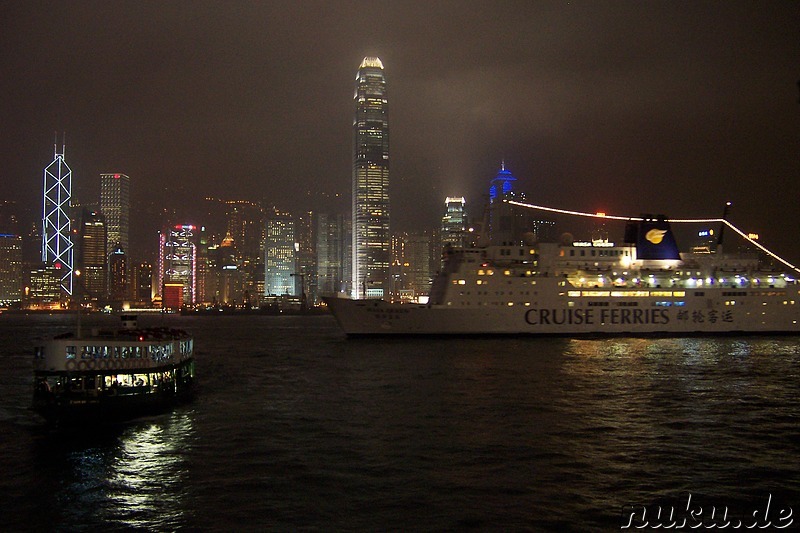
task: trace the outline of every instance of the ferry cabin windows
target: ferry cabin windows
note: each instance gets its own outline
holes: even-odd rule
[[[143,394],[178,391],[180,384],[187,384],[195,378],[194,362],[171,370],[155,372],[109,374],[111,375],[67,375],[61,374],[44,376],[37,378],[35,386],[38,393],[47,393],[57,394],[69,392],[71,397],[75,397],[82,402],[87,401],[98,400],[100,396],[115,395]]]
[[[149,358],[157,363],[172,358],[177,348],[181,356],[191,355],[193,351],[193,339],[181,340],[177,345],[171,342],[159,345],[141,346],[137,345],[133,346],[109,346],[105,345],[69,346],[65,347],[66,360],[75,360],[79,349],[81,354],[80,359],[85,360],[101,359],[105,360],[114,359],[136,359]]]

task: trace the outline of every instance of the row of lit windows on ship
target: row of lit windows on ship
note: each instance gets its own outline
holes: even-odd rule
[[[530,307],[532,304],[531,302],[524,302],[502,301],[479,301],[477,302],[463,301],[458,305],[467,306],[475,305],[478,306],[506,306],[511,307],[517,305],[525,307]],[[446,305],[452,306],[454,302],[448,301]],[[538,305],[535,301],[532,305]]]
[[[509,248],[502,248],[498,251],[500,256],[511,256],[513,249]],[[525,256],[525,250],[521,248],[515,248],[518,252],[518,256]],[[535,250],[531,248],[532,249],[528,249],[528,255],[534,255],[536,254]]]
[[[467,281],[463,279],[458,279],[456,280],[452,280],[452,284],[455,285],[466,285]],[[489,281],[487,280],[485,280],[479,279],[475,281],[476,285],[489,285]],[[536,285],[536,282],[537,281],[533,280],[529,283],[532,285]],[[510,280],[508,283],[511,284]],[[524,277],[526,276],[521,276]]]
[[[594,257],[598,256],[603,257],[607,257],[630,256],[630,250],[612,249],[599,249],[601,250],[589,249],[590,256]],[[584,258],[587,254],[587,249],[579,249],[580,254],[576,254],[576,249],[569,249],[569,256],[573,257],[577,255]],[[565,250],[562,249],[560,252],[560,257],[565,257]]]
[[[504,296],[506,295],[511,296],[515,294],[519,296],[530,296],[532,292],[528,291],[517,291],[516,293],[513,291],[494,291],[493,295],[498,296]],[[490,293],[490,291],[476,291],[475,294],[479,296],[488,296]],[[471,295],[471,291],[460,291],[459,294],[461,296],[467,296]],[[538,295],[538,291],[534,291],[532,295],[536,296]]]
[[[725,306],[729,306],[740,305],[744,304],[745,302],[734,300],[726,300],[724,303]],[[783,300],[781,305],[795,305],[795,300]],[[761,306],[767,306],[769,302],[761,302]]]
[[[607,291],[595,290],[593,291],[567,291],[566,296],[571,298],[588,297],[665,297],[684,298],[686,295],[686,291],[646,291],[642,290],[634,291]],[[565,293],[559,293],[563,296]]]
[[[681,307],[685,306],[685,301],[654,301],[651,306],[662,307],[670,307],[672,306]],[[610,307],[610,302],[606,301],[590,301],[586,303],[588,307]],[[616,307],[638,307],[639,302],[615,302]],[[573,304],[573,301],[568,303]],[[573,308],[573,305],[568,306]]]
[[[66,360],[75,360],[80,352],[80,359],[139,359],[149,357],[155,361],[169,359],[175,351],[172,343],[155,345],[141,346],[104,346],[93,345],[80,347],[68,345],[65,349]],[[187,339],[179,341],[178,348],[180,355],[191,355],[193,348],[193,339]],[[35,357],[44,357],[44,347],[35,347]]]
[[[507,276],[512,276],[529,277],[535,275],[535,271],[530,270],[513,272],[512,270],[507,269],[502,271],[502,275]],[[491,276],[495,275],[496,271],[492,269],[477,269],[477,275],[482,276]],[[530,266],[537,266],[535,261]],[[459,284],[464,284],[460,282],[464,280],[458,280]]]

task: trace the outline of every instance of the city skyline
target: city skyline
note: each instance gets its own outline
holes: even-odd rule
[[[354,5],[301,2],[291,6],[245,4],[230,8],[211,2],[152,6],[123,2],[112,7],[83,2],[61,3],[4,5],[7,24],[0,59],[10,76],[0,82],[7,97],[0,105],[10,127],[0,132],[5,149],[0,158],[7,186],[2,197],[28,209],[23,222],[36,221],[40,170],[49,158],[48,142],[54,130],[68,132],[76,198],[97,198],[96,175],[117,168],[136,180],[130,203],[141,213],[166,184],[184,191],[187,205],[205,196],[264,199],[288,211],[347,212],[349,204],[352,66],[366,55],[381,57],[392,69],[392,225],[402,231],[437,226],[442,198],[461,195],[480,205],[486,181],[504,158],[530,200],[557,207],[631,215],[660,211],[672,216],[719,216],[725,201],[733,201],[732,219],[747,230],[760,233],[765,244],[798,262],[796,247],[800,166],[795,143],[800,134],[797,99],[798,5],[779,1],[761,9],[748,2],[676,4],[544,3],[536,6],[517,3],[376,3],[382,24],[371,24],[375,15]]]

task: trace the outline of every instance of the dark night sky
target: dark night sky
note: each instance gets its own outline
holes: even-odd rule
[[[378,55],[386,67],[390,99],[392,224],[397,230],[437,225],[445,195],[464,195],[476,205],[503,158],[532,202],[565,208],[633,215],[661,211],[671,216],[719,216],[726,199],[734,202],[732,220],[746,230],[760,232],[763,243],[800,262],[796,241],[800,233],[800,108],[797,83],[800,78],[800,5],[796,2],[599,2],[472,2],[381,2],[105,1],[11,1],[0,4],[0,136],[1,199],[33,204],[32,217],[40,211],[42,170],[52,158],[54,131],[67,131],[67,161],[73,169],[75,194],[81,202],[95,199],[101,171],[120,171],[132,176],[135,201],[169,181],[184,185],[188,199],[209,196],[268,200],[286,210],[346,211],[349,207],[353,79],[363,56]]]

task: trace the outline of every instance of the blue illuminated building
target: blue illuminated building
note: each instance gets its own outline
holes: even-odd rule
[[[500,170],[495,177],[491,180],[489,192],[489,224],[488,233],[490,243],[502,245],[518,245],[524,242],[551,241],[555,240],[555,223],[551,220],[534,217],[529,210],[523,209],[507,203],[508,199],[523,202],[527,199],[524,193],[514,191],[514,183],[518,180],[506,169],[503,161]]]

